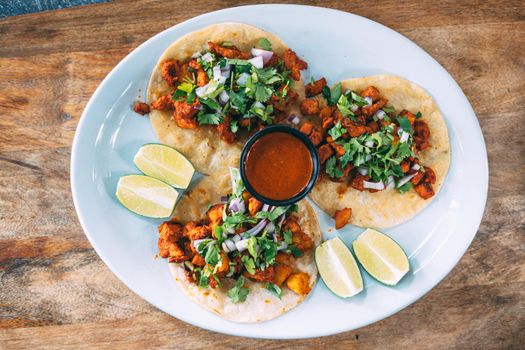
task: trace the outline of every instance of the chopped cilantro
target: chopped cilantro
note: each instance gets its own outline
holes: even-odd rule
[[[302,251],[295,246],[293,245],[289,245],[288,249],[289,248],[291,252],[294,257],[299,257],[303,255]]]
[[[204,288],[208,286],[209,284],[209,278],[202,272],[201,271],[198,285],[200,288]]]
[[[338,102],[341,95],[341,83],[337,83],[331,90],[327,87],[323,88],[323,95],[327,100],[328,105],[333,106],[331,105],[335,105]]]
[[[239,59],[228,59],[228,64],[234,65],[238,65],[243,66],[252,64],[247,60]]]
[[[253,258],[256,259],[257,259],[257,241],[256,237],[251,237],[248,241],[248,251]]]
[[[217,244],[208,244],[206,253],[204,257],[206,263],[215,266],[222,260],[220,254]],[[213,243],[215,243],[214,240]]]
[[[270,282],[266,283],[265,288],[273,294],[280,299],[281,299],[282,295],[282,291],[280,287],[277,285],[273,283],[268,283]]]
[[[422,116],[421,112],[419,110],[416,114],[416,119],[420,119]]]
[[[230,289],[227,294],[234,304],[235,303],[240,303],[246,301],[247,297],[249,293],[249,289],[245,287],[244,286],[244,279],[241,275],[238,280],[236,282],[235,286]]]
[[[329,176],[333,178],[339,178],[343,176],[343,172],[337,165],[337,159],[334,155],[327,160],[325,168]]]
[[[231,132],[236,133],[237,133],[238,129],[239,129],[238,122],[237,120],[232,120],[230,124],[230,128]]]
[[[185,92],[189,94],[190,93],[194,90],[196,86],[192,83],[184,82],[177,87],[177,90],[180,90]]]
[[[346,129],[342,127],[341,123],[339,120],[335,125],[335,126],[331,128],[328,132],[330,136],[331,136],[333,141],[335,141],[340,137],[346,132]]]
[[[267,219],[271,221],[275,221],[276,219],[287,211],[287,207],[277,207],[271,211],[260,211],[254,216],[258,219]]]
[[[258,45],[264,50],[271,51],[272,49],[272,45],[270,41],[266,38],[262,38],[258,41]]]
[[[367,105],[368,103],[365,99],[356,93],[352,91],[351,90],[350,95],[352,99],[357,105],[361,107]]]
[[[398,116],[397,119],[401,128],[406,132],[410,133],[411,135],[413,132],[413,130],[407,117],[404,117]]]
[[[242,255],[241,261],[246,269],[248,273],[253,274],[255,273],[255,261],[250,257],[246,255],[244,255],[243,257]]]
[[[217,101],[211,98],[200,98],[199,100],[201,104],[208,107],[213,110],[218,111],[222,110],[221,109],[221,107]]]
[[[395,108],[393,107],[383,107],[382,110],[386,113],[393,113],[395,112]]]
[[[185,92],[181,90],[176,90],[172,95],[172,99],[176,101],[180,100],[181,99],[186,96],[186,92]]]
[[[413,186],[411,182],[408,182],[398,188],[398,190],[400,193],[404,193],[410,190]]]
[[[285,242],[290,245],[291,244],[293,243],[293,238],[292,240],[293,235],[291,231],[289,230],[287,230],[283,232],[283,237]]]
[[[217,125],[223,122],[223,117],[216,113],[208,113],[204,114],[198,113],[197,118],[198,123],[202,125],[207,124]]]
[[[345,95],[341,95],[338,101],[337,102],[337,106],[343,117],[354,116],[354,114],[351,110],[352,105],[348,99]]]

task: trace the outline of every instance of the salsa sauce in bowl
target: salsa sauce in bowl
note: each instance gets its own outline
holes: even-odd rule
[[[319,168],[317,152],[309,139],[297,130],[283,125],[279,125],[266,128],[252,136],[243,149],[240,166],[241,176],[249,192],[259,200],[272,205],[289,205],[305,197],[315,183],[318,175]]]

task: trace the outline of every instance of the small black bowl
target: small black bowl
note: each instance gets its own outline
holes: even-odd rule
[[[243,148],[240,159],[240,164],[239,166],[241,178],[248,192],[258,200],[264,203],[275,206],[285,206],[290,205],[302,199],[311,191],[317,180],[319,173],[320,167],[318,154],[316,148],[307,136],[298,130],[289,126],[283,125],[272,125],[274,126],[269,126],[257,132],[249,138]],[[310,180],[303,190],[293,197],[283,200],[273,200],[265,197],[256,192],[247,180],[244,165],[250,149],[253,144],[261,137],[267,134],[276,132],[282,132],[292,134],[306,145],[312,159],[312,174]]]

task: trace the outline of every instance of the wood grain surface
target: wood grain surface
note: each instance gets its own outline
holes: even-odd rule
[[[309,4],[340,9],[370,18],[397,30],[424,48],[452,74],[469,99],[479,119],[487,145],[490,170],[489,198],[482,224],[472,245],[450,275],[418,302],[391,317],[364,328],[333,336],[299,341],[277,341],[236,338],[199,329],[166,315],[135,295],[116,278],[98,257],[84,235],[77,219],[70,194],[69,165],[71,145],[75,129],[85,104],[105,75],[129,52],[151,36],[177,23],[206,12],[257,1],[193,0],[190,5],[182,1],[116,1],[111,3],[7,18],[0,21],[0,349],[90,348],[113,349],[175,348],[180,349],[264,348],[387,349],[523,349],[525,342],[525,37],[525,7],[523,1],[349,1],[313,1]]]

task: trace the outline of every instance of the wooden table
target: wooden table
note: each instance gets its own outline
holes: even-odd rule
[[[235,348],[350,348],[470,348],[522,348],[525,341],[525,145],[525,7],[522,1],[483,1],[475,2],[435,1],[401,2],[341,1],[311,2],[317,5],[338,8],[370,18],[397,30],[424,48],[446,68],[461,86],[472,104],[481,124],[488,150],[490,169],[489,199],[483,221],[472,246],[447,278],[418,302],[391,317],[364,328],[330,337],[295,341],[273,341],[236,338],[199,329],[170,317],[142,300],[121,283],[100,260],[85,237],[78,222],[71,197],[69,179],[69,163],[72,138],[82,110],[96,87],[110,70],[133,49],[151,36],[175,24],[200,14],[238,4],[234,1],[194,0],[189,7],[181,1],[125,1],[7,18],[0,22],[0,348],[145,348],[156,347],[188,349]]]

